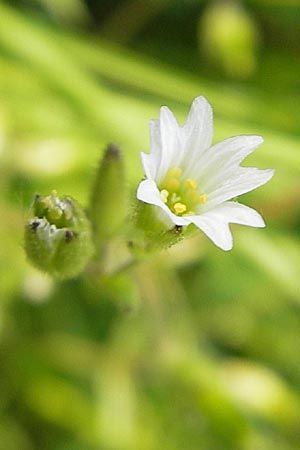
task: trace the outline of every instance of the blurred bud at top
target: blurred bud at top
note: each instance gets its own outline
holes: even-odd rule
[[[27,256],[34,266],[41,270],[61,279],[74,277],[80,274],[91,257],[93,252],[93,248],[91,230],[90,224],[83,209],[77,201],[68,196],[58,197],[55,190],[48,196],[36,195],[32,204],[31,215],[25,226],[25,241],[24,243]]]
[[[240,79],[248,78],[254,73],[257,63],[256,55],[259,42],[259,34],[256,23],[239,2],[225,0],[221,1],[211,2],[205,11],[199,22],[198,31],[199,46],[210,63],[230,77]]]
[[[124,222],[127,211],[127,201],[125,181],[125,175],[124,164],[120,149],[116,144],[109,144],[106,150],[98,168],[90,202],[89,214],[93,227],[95,243],[98,251],[104,242],[114,237]]]

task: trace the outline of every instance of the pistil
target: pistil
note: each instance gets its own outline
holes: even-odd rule
[[[207,194],[199,194],[197,182],[192,178],[181,179],[182,173],[182,169],[178,167],[171,167],[168,171],[161,185],[160,196],[161,194],[161,199],[170,209],[174,213],[179,216],[194,215],[198,206],[206,203],[208,198]]]

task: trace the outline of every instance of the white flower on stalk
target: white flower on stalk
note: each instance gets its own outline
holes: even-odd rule
[[[211,146],[213,132],[212,115],[212,108],[205,98],[201,96],[194,100],[184,126],[180,127],[173,114],[167,107],[162,107],[160,111],[160,120],[150,120],[150,154],[141,153],[141,157],[146,179],[140,183],[137,193],[137,198],[143,202],[154,205],[160,208],[165,220],[171,225],[184,226],[194,224],[201,230],[219,247],[224,250],[230,250],[233,244],[229,223],[234,223],[256,227],[264,227],[265,223],[258,212],[232,199],[264,184],[270,180],[274,173],[272,169],[261,170],[253,167],[240,167],[242,160],[259,146],[263,141],[262,137],[246,135],[229,138],[221,142]]]

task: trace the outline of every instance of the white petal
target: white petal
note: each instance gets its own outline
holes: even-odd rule
[[[143,202],[159,206],[163,203],[160,198],[160,194],[155,182],[152,180],[147,179],[142,181],[141,182],[138,187],[137,194],[137,198]]]
[[[150,153],[154,155],[159,155],[160,158],[161,151],[161,147],[162,145],[161,140],[160,121],[156,119],[152,119],[149,123],[150,144]]]
[[[213,131],[213,118],[212,109],[210,105],[204,97],[201,96],[196,98],[193,102],[188,116],[183,128],[185,141],[185,152],[184,156],[186,163],[186,168],[188,172],[199,159],[204,151],[210,147],[212,141]]]
[[[263,142],[263,138],[259,136],[248,136],[244,135],[230,138],[223,141],[213,146],[203,153],[194,165],[192,169],[191,177],[196,179],[200,182],[202,182],[203,189],[209,191],[214,184],[217,176],[225,177],[235,170],[242,160],[252,152]]]
[[[264,221],[260,214],[255,210],[249,207],[244,205],[237,202],[226,202],[214,209],[214,214],[220,215],[223,219],[228,221],[228,223],[233,223],[255,227],[263,228],[265,225]]]
[[[226,202],[223,204],[218,206],[212,210],[197,216],[192,216],[188,218],[199,228],[219,247],[226,251],[231,249],[233,244],[232,237],[229,227],[229,223],[233,223],[255,227],[264,228],[265,224],[259,213],[253,209],[236,202]]]
[[[151,154],[146,154],[142,152],[141,153],[141,160],[144,171],[145,176],[150,179],[155,179],[157,171],[157,167],[155,159],[155,155]]]
[[[193,223],[200,229],[213,241],[215,245],[226,251],[231,250],[233,245],[232,235],[227,222],[222,220],[218,217],[214,217],[214,215],[207,213],[197,216],[190,216],[191,223]]]
[[[183,151],[182,141],[181,136],[181,130],[176,119],[171,111],[165,106],[160,109],[160,124],[161,146],[161,154],[160,163],[157,175],[156,180],[159,183],[165,175],[167,171],[170,167],[179,166],[181,162]]]
[[[211,106],[203,96],[198,96],[193,102],[188,116],[184,125],[184,129],[186,137],[189,138],[195,149],[199,152],[204,149],[208,149],[211,145],[213,133],[213,115]]]
[[[177,216],[171,212],[164,202],[160,199],[160,193],[155,182],[152,180],[146,179],[148,180],[144,180],[139,184],[137,192],[137,198],[142,201],[146,203],[154,205],[160,207],[167,215],[170,220],[176,225],[184,226],[189,224],[190,222],[189,218],[185,218]]]
[[[206,207],[210,209],[214,206],[220,204],[237,196],[253,190],[269,181],[274,174],[274,170],[268,169],[261,170],[256,168],[248,167],[247,168],[239,167],[228,179],[220,180],[217,188],[211,192],[203,190],[208,196],[208,200]]]

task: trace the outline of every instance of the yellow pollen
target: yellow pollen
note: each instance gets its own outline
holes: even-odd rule
[[[185,212],[187,209],[186,205],[178,202],[174,204],[174,210],[176,214],[180,214]]]
[[[205,194],[200,194],[195,190],[188,192],[188,194],[190,199],[193,203],[197,203],[204,204],[207,202],[208,196]]]
[[[165,189],[163,189],[160,194],[161,200],[165,203],[167,203],[168,198],[169,194],[169,191]]]
[[[182,169],[179,167],[171,167],[166,173],[163,181],[160,186],[160,199],[176,214],[182,216],[189,216],[197,214],[198,206],[206,203],[208,198],[207,194],[200,194],[198,190],[198,184],[193,178],[186,178],[182,179]]]
[[[187,180],[186,178],[186,184],[187,188],[194,190],[198,189],[197,188],[197,183],[192,179],[188,178]]]

